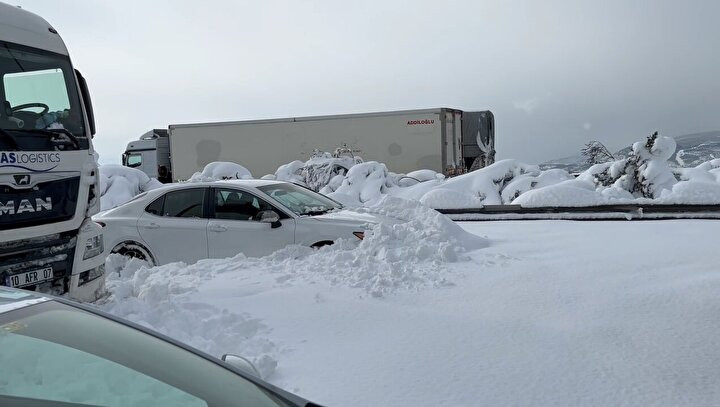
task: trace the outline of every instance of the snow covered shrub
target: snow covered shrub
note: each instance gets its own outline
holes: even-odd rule
[[[372,200],[378,199],[388,191],[394,184],[388,182],[388,171],[384,164],[372,161],[369,161],[352,166],[343,180],[340,186],[333,192],[329,194],[330,197],[346,204],[356,204],[354,206],[359,206]]]
[[[637,142],[633,144],[632,151],[628,157],[622,160],[594,165],[580,175],[579,179],[590,181],[600,188],[613,186],[627,191],[635,197],[642,198],[658,198],[663,190],[670,190],[676,181],[674,174],[667,161],[675,151],[676,145],[674,139],[667,137],[659,137],[656,131],[643,142]]]
[[[581,150],[581,154],[585,157],[588,163],[592,165],[611,161],[616,159],[611,152],[607,149],[603,143],[594,140],[586,144],[585,147]]]
[[[345,175],[351,167],[363,161],[361,157],[352,155],[352,151],[340,148],[333,153],[319,151],[315,150],[308,161],[304,163],[297,160],[279,167],[273,179],[301,184],[315,191],[319,191],[329,185],[334,178]],[[331,187],[331,192],[340,185],[337,179]]]

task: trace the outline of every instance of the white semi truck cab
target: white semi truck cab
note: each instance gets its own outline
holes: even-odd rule
[[[104,247],[101,227],[89,218],[99,210],[99,175],[91,139],[95,132],[93,112],[85,80],[72,66],[67,49],[56,30],[41,17],[16,7],[0,3],[0,284],[55,293],[68,293],[71,298],[91,301],[104,291]]]

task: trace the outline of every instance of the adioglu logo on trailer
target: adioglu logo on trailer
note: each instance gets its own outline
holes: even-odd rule
[[[408,126],[427,125],[434,125],[435,121],[434,119],[421,119],[417,120],[408,120],[407,123]]]
[[[0,152],[0,168],[16,168],[23,169],[34,172],[45,172],[50,171],[58,166],[61,161],[61,155],[57,152],[29,152],[25,153],[21,152]]]

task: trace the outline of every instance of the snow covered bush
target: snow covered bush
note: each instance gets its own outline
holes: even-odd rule
[[[163,185],[157,179],[151,178],[141,171],[136,169],[114,164],[108,164],[99,166],[100,192],[100,198],[101,210],[108,210],[127,202],[137,195],[148,190],[154,189]]]
[[[220,180],[233,179],[252,179],[253,177],[250,171],[240,164],[229,162],[211,162],[204,167],[203,171],[194,173],[190,179],[191,182]]]
[[[301,184],[315,191],[319,191],[329,185],[334,178],[343,176],[347,173],[349,169],[355,165],[363,162],[362,158],[354,155],[347,149],[337,149],[334,153],[314,151],[309,160],[303,163],[297,160],[279,167],[274,176],[268,176],[267,179],[273,179]],[[340,184],[336,178],[336,182],[330,186],[332,192]]]
[[[327,194],[332,198],[351,206],[359,206],[363,204],[377,199],[386,194],[389,188],[393,187],[389,174],[385,165],[381,163],[371,161],[352,166],[336,190]]]
[[[659,137],[656,131],[643,142],[637,142],[633,144],[632,151],[626,159],[600,164],[596,164],[581,174],[578,178],[592,182],[599,187],[609,187],[613,186],[627,191],[635,197],[640,198],[658,198],[663,190],[670,190],[677,181],[672,170],[668,164],[668,159],[675,153],[676,144],[673,138],[667,137]]]

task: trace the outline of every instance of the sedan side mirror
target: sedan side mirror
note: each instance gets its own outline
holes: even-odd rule
[[[247,359],[241,356],[232,354],[224,354],[221,358],[221,360],[245,373],[258,378],[261,378],[261,375],[255,366]]]
[[[278,228],[283,225],[280,221],[280,217],[278,213],[272,210],[264,210],[266,211],[261,211],[257,213],[257,218],[259,222],[267,223],[271,223],[271,228]]]

